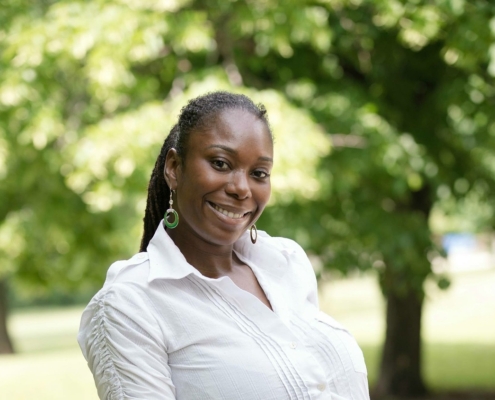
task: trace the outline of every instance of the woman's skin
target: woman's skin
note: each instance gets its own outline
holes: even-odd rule
[[[174,148],[167,153],[164,175],[169,187],[177,192],[174,198],[174,207],[178,213],[180,222],[176,228],[167,231],[188,262],[205,276],[212,278],[227,276],[238,286],[254,295],[267,306],[271,308],[268,300],[251,269],[240,261],[233,251],[233,245],[246,230],[259,218],[269,199],[271,190],[270,175],[273,163],[273,143],[269,132],[265,123],[250,113],[243,110],[234,109],[222,111],[204,130],[191,132],[187,145],[185,160],[181,160]]]

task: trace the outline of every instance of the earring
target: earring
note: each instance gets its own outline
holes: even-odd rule
[[[177,227],[177,226],[179,222],[179,218],[178,214],[173,208],[173,197],[172,199],[173,190],[170,190],[170,194],[169,207],[166,212],[165,215],[164,222],[167,228],[173,229],[173,228]],[[173,214],[174,218],[172,222],[169,222],[168,219],[169,215],[170,215]]]
[[[250,237],[253,244],[255,244],[257,240],[258,232],[257,234],[257,229],[254,223],[250,228]]]

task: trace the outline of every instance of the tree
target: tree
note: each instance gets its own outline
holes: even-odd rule
[[[429,260],[439,250],[433,241],[429,221],[432,211],[440,212],[447,202],[455,202],[469,193],[487,199],[494,195],[493,168],[489,166],[493,155],[493,137],[489,132],[495,126],[488,111],[493,100],[491,47],[492,35],[490,24],[495,10],[491,4],[482,1],[468,3],[430,2],[425,6],[415,2],[364,1],[360,2],[331,2],[335,7],[328,12],[328,22],[333,38],[326,70],[322,54],[301,53],[294,49],[293,60],[304,59],[306,69],[313,72],[292,77],[286,87],[288,95],[298,104],[310,110],[334,138],[335,151],[322,164],[322,169],[331,172],[326,192],[317,203],[292,205],[285,215],[298,215],[299,239],[306,247],[322,257],[324,264],[347,270],[351,266],[376,269],[387,301],[387,330],[376,395],[421,395],[427,391],[421,375],[421,314],[423,299],[423,283],[432,273]],[[437,275],[439,286],[446,286],[446,279]],[[493,223],[493,215],[485,221],[485,228]]]
[[[495,62],[491,46],[494,6],[487,1],[323,0],[226,2],[218,0],[165,2],[148,0],[38,2],[33,9],[26,2],[11,0],[0,29],[0,172],[2,201],[0,207],[0,251],[5,258],[0,273],[17,281],[74,287],[101,279],[108,261],[129,254],[137,247],[147,178],[162,139],[185,99],[208,90],[231,87],[267,102],[279,149],[281,178],[275,180],[273,202],[260,223],[272,233],[294,237],[309,251],[319,256],[325,268],[376,270],[387,302],[387,330],[377,394],[413,395],[427,391],[421,375],[421,316],[424,280],[432,274],[429,259],[440,251],[432,240],[431,214],[447,213],[468,195],[484,201],[495,198],[493,159],[495,122],[490,111],[494,93]],[[445,286],[445,278],[437,275],[438,285]],[[333,151],[328,154],[328,138],[332,139]]]
[[[135,7],[124,2],[69,2],[52,3],[40,11],[12,13],[2,32],[2,69],[0,73],[0,172],[2,201],[0,207],[0,253],[3,261],[0,267],[0,352],[12,352],[12,347],[6,331],[6,282],[36,291],[58,288],[75,291],[100,286],[109,263],[117,258],[128,258],[138,249],[148,178],[161,145],[177,114],[188,98],[216,89],[232,89],[226,69],[215,65],[189,75],[177,68],[187,69],[188,63],[183,54],[207,53],[213,40],[201,12],[184,12],[179,16],[155,3],[136,2]],[[237,91],[243,91],[271,108],[273,130],[289,133],[276,144],[280,154],[298,153],[302,164],[283,163],[294,176],[313,175],[317,161],[312,154],[326,154],[330,146],[329,140],[305,112],[294,107],[276,91],[252,91],[238,86]],[[307,184],[299,181],[275,180],[274,188],[296,196]],[[299,150],[297,135],[299,126],[305,129],[311,145],[304,151]],[[12,4],[24,10],[22,2]],[[186,77],[193,82],[184,83]]]

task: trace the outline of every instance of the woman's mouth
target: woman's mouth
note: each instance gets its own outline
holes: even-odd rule
[[[217,205],[213,203],[209,202],[209,203],[215,210],[224,215],[230,218],[235,219],[240,219],[246,216],[250,212],[242,213],[237,213],[231,212],[222,208]]]

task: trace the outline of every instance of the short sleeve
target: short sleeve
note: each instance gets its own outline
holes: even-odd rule
[[[166,400],[175,399],[175,389],[172,382],[164,338],[158,323],[154,318],[153,307],[147,297],[131,284],[113,284],[98,293],[93,299],[83,313],[78,339],[79,344],[93,374],[99,397],[106,400],[141,399],[152,400],[157,399]]]

